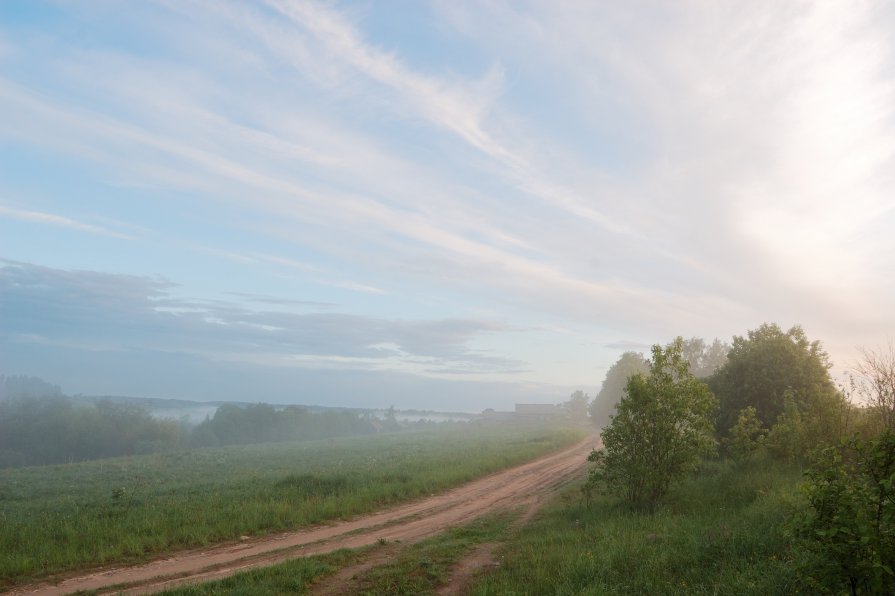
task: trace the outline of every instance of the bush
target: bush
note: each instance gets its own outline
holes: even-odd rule
[[[865,440],[856,437],[837,447],[824,450],[821,461],[807,474],[808,480],[804,489],[810,507],[796,521],[796,535],[802,539],[801,545],[808,556],[803,571],[803,579],[812,590],[839,593],[844,586],[853,594],[895,594],[895,506],[895,432],[887,430],[873,439]]]
[[[717,404],[708,387],[689,372],[689,365],[682,355],[682,339],[678,338],[666,349],[653,345],[649,376],[637,374],[628,379],[624,396],[616,407],[617,413],[602,434],[604,449],[591,453],[589,460],[598,465],[591,470],[588,487],[601,486],[613,492],[620,492],[632,508],[652,511],[672,484],[697,465],[701,455],[712,452],[715,448],[713,420]]]

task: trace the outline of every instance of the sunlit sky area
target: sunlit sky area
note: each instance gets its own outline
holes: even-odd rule
[[[609,366],[626,350],[644,351],[677,335],[729,339],[765,322],[803,326],[842,369],[854,360],[857,346],[885,343],[895,327],[895,4],[864,2],[552,2],[372,1],[346,2],[179,0],[150,2],[4,0],[0,13],[0,374],[38,375],[72,393],[476,411],[509,408],[517,401],[559,402],[579,387],[594,395]]]

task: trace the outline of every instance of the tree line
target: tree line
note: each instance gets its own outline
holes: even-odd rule
[[[62,395],[37,396],[29,394],[0,399],[0,468],[65,463],[186,448],[317,439],[361,435],[401,430],[392,408],[382,420],[371,415],[337,410],[314,412],[295,406],[278,408],[265,403],[244,407],[226,404],[218,408],[215,414],[194,427],[171,419],[157,419],[141,406],[104,400],[88,403],[76,402]]]

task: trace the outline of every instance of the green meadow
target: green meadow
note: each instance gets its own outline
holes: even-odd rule
[[[614,498],[595,495],[589,498],[580,491],[581,483],[565,489],[529,523],[520,527],[512,523],[513,515],[490,516],[398,551],[387,564],[365,571],[350,586],[357,594],[433,594],[449,582],[453,566],[481,542],[497,542],[496,565],[489,565],[475,576],[467,592],[480,596],[644,594],[755,595],[810,593],[798,579],[799,558],[787,529],[792,513],[805,505],[798,488],[802,481],[801,470],[787,466],[738,466],[725,462],[707,462],[699,475],[684,480],[654,514],[634,513]],[[218,582],[174,590],[171,595],[234,594],[300,594],[340,568],[365,559],[371,552],[390,545],[378,545],[366,550],[342,551],[320,557],[306,558],[237,575]]]
[[[478,595],[567,594],[701,594],[760,595],[796,593],[800,590],[786,521],[803,502],[799,492],[801,472],[793,467],[737,467],[728,462],[709,462],[698,476],[684,480],[654,514],[635,513],[615,499],[597,495],[587,500],[578,489],[570,489],[504,545],[500,567],[480,577],[472,593]]]
[[[0,470],[0,588],[76,569],[143,560],[166,552],[346,518],[422,496],[429,495],[572,444],[583,436],[583,430],[560,427],[500,425],[469,426],[345,439],[201,449],[62,465]]]

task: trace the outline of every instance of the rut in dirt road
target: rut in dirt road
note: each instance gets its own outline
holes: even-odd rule
[[[484,514],[513,508],[537,499],[581,473],[586,465],[586,457],[597,439],[590,436],[571,448],[477,480],[445,493],[378,513],[331,525],[271,536],[241,543],[183,552],[139,566],[103,570],[63,580],[56,584],[45,583],[16,588],[10,594],[60,595],[89,590],[130,594],[150,593],[185,583],[195,583],[219,579],[250,568],[266,566],[294,558],[325,553],[342,548],[356,548],[372,544],[381,539],[414,542],[436,534],[449,527],[466,523]]]

